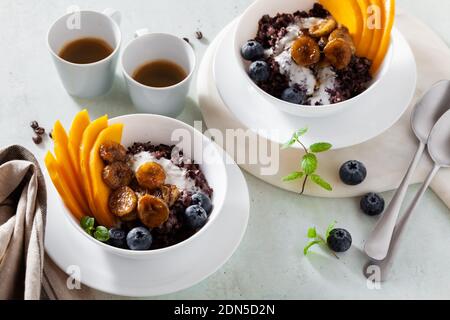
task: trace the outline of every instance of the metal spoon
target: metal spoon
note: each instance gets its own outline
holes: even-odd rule
[[[413,130],[419,141],[419,146],[409,167],[404,178],[401,183],[389,205],[365,244],[364,250],[369,257],[376,260],[383,260],[387,255],[395,226],[397,222],[400,209],[402,204],[411,179],[423,154],[430,133],[437,120],[450,108],[450,81],[445,80],[437,83],[429,90],[416,105],[412,113],[411,120],[411,125]]]
[[[385,281],[388,276],[390,267],[392,266],[393,257],[397,251],[399,240],[414,210],[440,168],[446,167],[450,167],[450,111],[447,111],[438,121],[432,130],[428,142],[428,151],[434,163],[434,167],[430,172],[423,184],[416,194],[412,202],[403,215],[395,228],[394,233],[387,257],[382,261],[374,261],[369,264],[371,265],[378,265],[380,272],[381,281]],[[369,276],[367,272],[365,276]]]

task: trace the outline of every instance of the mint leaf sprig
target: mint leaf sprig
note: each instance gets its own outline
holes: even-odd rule
[[[308,253],[311,247],[315,245],[321,245],[322,247],[326,247],[338,260],[339,258],[333,251],[328,248],[327,242],[326,240],[330,234],[330,233],[334,228],[337,222],[335,221],[332,223],[328,225],[330,226],[328,226],[324,237],[318,233],[315,227],[309,228],[307,234],[309,241],[305,247],[304,248],[304,255],[306,256]]]
[[[318,161],[316,153],[326,152],[332,148],[331,144],[327,142],[320,142],[312,144],[308,149],[301,141],[300,137],[306,134],[308,130],[307,128],[303,128],[294,132],[290,140],[283,144],[282,149],[286,149],[292,147],[296,143],[300,144],[305,153],[301,160],[300,165],[301,170],[293,172],[281,179],[285,182],[289,182],[304,178],[303,181],[300,196],[304,193],[307,180],[309,179],[327,191],[332,191],[332,187],[329,183],[316,173],[318,166]]]
[[[84,231],[88,233],[90,235],[92,235],[93,232],[95,228],[94,229],[95,220],[93,217],[87,216],[83,216],[80,222],[80,225]]]
[[[99,226],[95,227],[95,220],[93,217],[87,216],[83,216],[80,222],[80,225],[85,232],[92,236],[96,239],[102,242],[107,242],[109,239],[109,231],[106,227],[102,226]]]

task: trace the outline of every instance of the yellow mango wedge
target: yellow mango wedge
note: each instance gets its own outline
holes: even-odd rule
[[[71,161],[69,152],[68,147],[68,138],[65,130],[60,122],[61,121],[56,121],[53,130],[52,135],[54,143],[54,150],[59,170],[58,173],[59,179],[64,180],[67,187],[71,193],[81,209],[88,215],[90,211],[87,200],[82,190],[81,182],[78,178],[76,174]]]
[[[324,6],[338,22],[348,28],[349,32],[353,39],[355,46],[358,46],[362,36],[363,30],[363,19],[361,11],[357,0],[320,0],[319,2]]]
[[[389,0],[389,5],[386,5],[385,9],[385,13],[386,19],[381,40],[379,46],[377,53],[372,62],[371,72],[373,76],[376,73],[383,62],[389,47],[391,38],[391,33],[393,26],[395,18],[395,0]]]
[[[121,142],[123,128],[123,124],[114,124],[101,131],[96,140],[90,153],[89,164],[89,170],[91,179],[92,187],[93,200],[96,207],[95,217],[99,222],[102,225],[109,227],[115,226],[116,218],[110,211],[108,203],[111,190],[104,182],[102,177],[102,173],[105,165],[99,154],[99,149],[102,144],[108,141],[113,141],[119,143]]]
[[[386,22],[386,16],[385,5],[384,0],[371,0],[370,2],[371,4],[369,12],[371,19],[370,24],[375,27],[372,42],[368,53],[366,58],[373,61],[376,56],[380,46],[385,26]]]
[[[355,46],[356,46],[360,43],[362,36],[364,25],[362,14],[359,7],[357,0],[349,0],[349,4],[351,8],[351,13],[354,17],[355,19],[353,28],[355,30],[349,33],[352,35]]]
[[[371,18],[369,8],[371,4],[369,0],[357,0],[360,8],[363,20],[363,29],[360,41],[356,48],[356,52],[357,56],[363,57],[367,57],[369,53],[372,43],[374,35],[374,29],[369,25],[371,22]]]
[[[84,191],[87,196],[89,206],[96,219],[97,219],[96,213],[97,209],[93,200],[93,196],[91,184],[91,178],[89,172],[89,161],[90,153],[100,132],[105,129],[108,125],[108,119],[106,115],[97,119],[90,123],[83,133],[82,140],[80,147],[80,165],[81,175],[83,183],[83,187]]]
[[[62,179],[61,171],[57,162],[55,158],[51,153],[52,152],[47,152],[44,160],[51,179],[54,185],[61,197],[63,201],[67,207],[75,217],[76,219],[80,220],[83,216],[88,214],[81,208],[71,192],[69,187],[67,183],[63,177]]]
[[[395,17],[395,0],[318,0],[335,18],[339,23],[347,27],[353,39],[356,49],[356,56],[365,57],[372,61],[371,74],[374,75],[378,70],[384,59],[390,44],[390,37]]]
[[[80,158],[80,148],[84,131],[90,123],[89,115],[86,109],[84,109],[77,114],[74,119],[71,126],[70,131],[69,129],[68,146],[69,152],[72,164],[78,177],[80,177],[80,181],[82,181],[81,177]]]

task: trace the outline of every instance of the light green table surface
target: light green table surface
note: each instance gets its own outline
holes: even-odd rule
[[[358,210],[358,199],[326,199],[303,197],[280,190],[246,174],[251,200],[251,215],[247,232],[241,245],[226,265],[208,279],[189,289],[159,298],[217,299],[270,298],[292,299],[337,298],[363,299],[410,298],[450,298],[450,252],[449,248],[450,212],[431,191],[427,192],[412,221],[394,267],[392,279],[377,290],[369,290],[361,271],[365,258],[361,251],[365,239],[377,220],[366,216]],[[11,144],[22,144],[42,158],[46,145],[35,146],[31,140],[31,131],[27,124],[35,119],[48,129],[57,118],[67,126],[74,114],[82,107],[87,107],[93,117],[107,113],[111,116],[134,112],[118,69],[114,89],[108,96],[91,100],[74,100],[63,89],[46,48],[46,32],[51,23],[75,2],[83,9],[101,10],[109,6],[122,12],[122,29],[124,44],[129,42],[135,29],[146,27],[153,31],[173,33],[177,35],[189,37],[199,58],[219,31],[250,4],[252,0],[167,0],[163,1],[149,0],[72,1],[2,0],[0,4],[0,106],[0,146]],[[354,246],[339,261],[318,247],[306,258],[302,253],[307,228],[314,225],[321,229],[334,220],[338,220],[340,226],[349,230],[353,234]],[[397,0],[400,6],[428,23],[446,42],[450,44],[450,2],[446,0]],[[195,86],[192,86],[189,103],[180,118],[189,123],[202,118],[196,104]],[[193,33],[201,29],[206,39],[202,42],[195,40]],[[407,199],[411,199],[418,186],[409,189]],[[387,192],[384,196],[388,201],[393,193]],[[115,298],[100,293],[101,298]]]

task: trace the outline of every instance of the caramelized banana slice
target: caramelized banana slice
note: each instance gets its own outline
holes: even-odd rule
[[[119,188],[125,186],[129,185],[133,177],[133,172],[129,166],[125,163],[121,162],[115,162],[109,165],[108,165],[103,169],[102,176],[104,181],[110,188],[114,190]]]
[[[111,140],[100,145],[99,151],[100,155],[100,156],[104,161],[108,163],[112,163],[117,161],[124,162],[126,161],[127,157],[126,149],[120,144]]]
[[[320,50],[319,46],[316,41],[312,38],[308,36],[302,35],[294,42],[291,48],[291,55],[296,64],[300,65],[305,67],[310,66],[320,61]]]
[[[140,166],[137,171],[136,176],[139,185],[145,188],[152,190],[157,188],[163,185],[166,179],[166,175],[164,170],[161,165],[155,162],[147,162]]]
[[[178,188],[174,185],[167,184],[162,186],[153,193],[153,195],[157,197],[162,199],[169,207],[169,208],[173,206],[173,205],[179,197],[180,196],[180,192]]]
[[[169,209],[166,203],[161,199],[148,194],[143,196],[139,198],[137,209],[139,218],[144,225],[150,228],[158,227],[162,224],[168,219],[169,215]]]
[[[329,42],[324,49],[324,53],[327,60],[338,70],[346,68],[350,62],[352,57],[352,50],[350,45],[343,39],[338,38]]]
[[[309,33],[311,36],[319,38],[330,34],[337,27],[337,23],[333,18],[329,18],[322,22],[309,28]]]
[[[121,220],[128,221],[136,216],[135,210],[137,205],[137,198],[135,193],[130,187],[124,186],[116,190],[110,195],[109,200],[109,207],[112,213],[121,219]]]
[[[353,55],[356,51],[356,48],[354,44],[353,40],[347,28],[345,27],[340,27],[336,29],[329,35],[328,40],[330,42],[336,39],[342,39],[348,43],[351,47],[352,49],[352,53]]]
[[[174,204],[178,199],[181,193],[177,186],[173,185],[168,185],[169,191],[169,199],[168,203],[169,207],[173,206]]]

